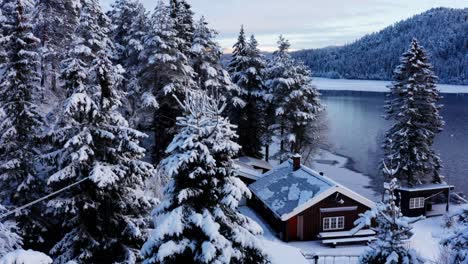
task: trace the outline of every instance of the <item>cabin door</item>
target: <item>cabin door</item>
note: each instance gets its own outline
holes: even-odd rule
[[[297,221],[297,234],[298,240],[304,240],[304,220],[302,215],[299,215]]]

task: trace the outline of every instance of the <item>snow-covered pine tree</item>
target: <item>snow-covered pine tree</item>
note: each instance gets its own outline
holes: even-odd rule
[[[79,14],[79,5],[78,1],[72,0],[36,0],[33,15],[34,33],[41,41],[40,56],[41,54],[41,71],[42,75],[41,84],[42,87],[50,87],[53,93],[57,93],[60,61],[63,59],[63,55],[66,54],[66,49],[72,40],[72,37],[78,22]]]
[[[232,77],[232,81],[239,87],[238,97],[243,103],[238,108],[231,112],[231,120],[238,128],[237,132],[239,136],[238,141],[242,148],[239,154],[258,158],[262,158],[261,147],[262,149],[262,141],[261,139],[263,131],[262,122],[262,109],[263,97],[266,90],[263,81],[266,64],[265,59],[258,48],[258,43],[253,35],[251,37],[249,41],[246,41],[243,27],[242,26],[237,42],[233,47],[233,55],[228,70]]]
[[[237,211],[238,204],[243,195],[250,196],[249,190],[235,175],[232,159],[241,146],[232,141],[236,136],[233,125],[221,115],[224,108],[218,100],[213,99],[200,90],[188,93],[180,104],[184,109],[185,115],[178,118],[179,132],[166,150],[170,155],[161,162],[165,172],[172,180],[167,187],[165,199],[153,212],[154,216],[155,228],[142,250],[146,264],[161,263],[267,263],[267,259],[255,234],[261,233],[261,228],[254,222]]]
[[[0,219],[0,260],[5,255],[10,252],[22,247],[22,239],[17,233],[17,227],[15,223],[11,221],[5,221],[4,219]],[[0,215],[6,211],[6,208],[0,204]]]
[[[12,8],[11,2],[12,4],[13,2],[14,1],[0,0],[0,72],[3,67],[3,64],[5,64],[8,58],[4,47],[9,39],[6,37],[10,35],[11,22],[9,16],[8,18],[8,14],[11,14],[8,9]]]
[[[216,31],[208,27],[208,24],[203,16],[202,16],[195,26],[194,38],[191,49],[192,58],[191,61],[192,65],[197,76],[196,80],[199,88],[207,91],[209,95],[218,96],[230,101],[230,104],[235,105],[242,104],[237,96],[238,92],[238,87],[232,83],[229,73],[222,67],[221,62],[222,52],[221,48],[215,39],[217,34]]]
[[[56,263],[65,263],[69,261],[80,263],[136,263],[139,258],[139,249],[147,238],[147,230],[149,222],[148,210],[154,205],[153,199],[144,195],[144,181],[154,173],[152,165],[141,161],[146,151],[138,145],[144,134],[129,127],[128,123],[118,112],[121,94],[117,89],[121,78],[121,70],[112,64],[107,53],[109,41],[105,33],[108,25],[106,16],[102,13],[98,0],[88,1],[82,6],[80,24],[74,37],[73,47],[68,54],[69,58],[63,62],[61,78],[69,96],[64,102],[57,123],[48,136],[53,145],[46,157],[51,167],[48,184],[54,191],[77,182],[81,183],[61,193],[47,204],[49,214],[60,223],[60,240],[51,251]]]
[[[414,218],[404,217],[396,203],[395,191],[398,186],[398,182],[395,177],[389,182],[384,184],[384,196],[383,201],[376,204],[374,208],[360,215],[359,219],[354,222],[356,226],[351,232],[356,232],[366,227],[368,227],[376,232],[376,236],[377,240],[371,244],[369,249],[360,256],[359,262],[363,264],[385,263],[390,264],[398,264],[402,263],[409,264],[421,264],[425,262],[414,249],[409,249],[406,243],[412,236],[412,224],[424,218],[423,216]],[[375,221],[376,225],[372,225]]]
[[[8,61],[8,55],[6,49],[5,49],[8,44],[9,38],[14,30],[16,18],[15,13],[17,1],[15,0],[0,0],[0,72],[2,72],[2,64]],[[23,9],[23,16],[29,16],[29,12],[31,11],[31,7],[32,3],[28,0],[22,1]]]
[[[268,66],[266,84],[273,97],[276,119],[275,123],[275,128],[280,139],[280,149],[277,155],[279,159],[283,161],[289,158],[289,154],[302,153],[306,147],[314,143],[319,135],[315,129],[314,123],[318,122],[319,114],[323,111],[323,107],[319,99],[319,93],[316,88],[312,83],[311,75],[310,71],[302,62],[293,60],[288,52],[291,44],[284,37],[280,36],[278,43],[278,50],[274,52],[273,56]]]
[[[416,39],[413,39],[408,51],[403,54],[400,65],[394,70],[394,81],[390,88],[392,98],[386,102],[386,118],[394,121],[393,126],[387,131],[383,146],[385,154],[384,163],[392,159],[395,164],[399,164],[400,169],[395,176],[403,183],[411,186],[418,184],[442,181],[440,174],[441,164],[440,158],[432,147],[436,134],[440,132],[444,123],[439,113],[441,107],[438,103],[441,98],[436,87],[437,78],[434,73],[426,52]]]
[[[191,5],[185,0],[169,0],[170,6],[170,13],[171,17],[174,21],[174,27],[176,35],[179,40],[178,45],[179,50],[185,55],[190,58],[191,56],[190,50],[193,40],[195,28],[193,16],[195,15],[191,9]]]
[[[441,244],[447,248],[447,252],[449,252],[448,260],[450,264],[463,264],[468,262],[468,207],[465,206],[449,216],[454,223],[451,228],[451,232],[443,239],[442,238]]]
[[[148,34],[149,28],[149,20],[147,12],[142,3],[138,0],[118,0],[112,4],[112,9],[107,14],[111,20],[112,28],[110,34],[112,38],[113,42],[116,47],[116,61],[126,69],[134,74],[138,73],[137,67],[140,62],[139,56],[143,49],[143,38]]]
[[[6,16],[11,17],[10,33],[4,46],[8,60],[4,65],[4,72],[0,80],[0,103],[1,107],[0,130],[0,198],[6,206],[19,207],[41,196],[43,189],[43,180],[39,177],[35,168],[35,162],[38,158],[36,133],[40,133],[43,120],[35,104],[40,88],[40,75],[38,71],[40,60],[37,50],[40,40],[33,35],[30,21],[24,12],[24,6],[21,0],[10,1],[10,8],[3,10]],[[29,247],[37,248],[38,244],[43,243],[42,232],[46,232],[46,228],[40,217],[42,209],[35,207],[23,210],[15,216],[25,243]]]
[[[118,0],[112,5],[112,9],[107,13],[111,20],[112,24],[111,37],[116,48],[116,53],[114,62],[122,65],[126,70],[122,84],[122,89],[127,92],[127,96],[123,100],[125,115],[134,126],[142,125],[143,120],[148,113],[148,103],[150,104],[150,108],[157,107],[156,102],[144,102],[145,106],[141,108],[141,82],[140,78],[143,70],[146,63],[142,54],[144,47],[144,38],[150,33],[150,23],[147,11],[139,0]]]
[[[156,162],[160,161],[165,155],[164,151],[174,136],[176,131],[175,121],[177,116],[181,115],[182,111],[180,107],[173,97],[173,94],[182,99],[184,95],[183,89],[190,89],[196,86],[194,79],[195,75],[193,69],[189,64],[188,58],[179,48],[179,44],[183,41],[178,37],[175,28],[175,20],[171,17],[170,8],[161,1],[159,1],[151,18],[151,30],[144,42],[144,51],[142,55],[144,58],[146,66],[143,72],[142,79],[141,103],[142,107],[150,107],[152,110],[152,119],[150,129],[154,131],[155,146],[153,153],[153,157]]]

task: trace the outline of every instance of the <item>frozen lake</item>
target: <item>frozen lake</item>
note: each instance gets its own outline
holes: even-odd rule
[[[380,146],[385,132],[391,124],[382,117],[384,113],[383,107],[386,96],[384,92],[387,82],[334,80],[318,79],[316,84],[321,91],[323,103],[327,105],[328,132],[328,141],[333,152],[350,158],[353,162],[349,166],[372,177],[372,185],[376,190],[381,184],[381,179],[377,167],[382,155]],[[468,185],[464,183],[468,172],[468,94],[454,92],[468,92],[468,86],[444,86],[440,89],[446,92],[442,101],[444,107],[441,113],[446,123],[443,132],[439,134],[436,140],[435,147],[441,156],[443,163],[443,173],[446,177],[446,181],[456,186],[456,190],[468,194]]]

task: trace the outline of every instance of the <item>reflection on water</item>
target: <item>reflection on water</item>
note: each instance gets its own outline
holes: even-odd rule
[[[354,168],[371,176],[374,180],[373,184],[376,189],[380,189],[381,181],[377,167],[382,155],[380,146],[385,132],[390,127],[390,122],[385,120],[382,116],[384,114],[383,107],[386,96],[382,93],[378,93],[343,91],[322,91],[322,101],[327,105],[328,133],[328,140],[333,151],[352,159]],[[468,194],[468,184],[464,183],[468,169],[468,95],[444,94],[442,115],[446,123],[443,132],[439,134],[436,140],[435,147],[440,154],[444,165],[443,173],[450,184],[456,185],[456,190]]]

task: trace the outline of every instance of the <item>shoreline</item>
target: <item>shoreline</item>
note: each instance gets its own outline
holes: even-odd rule
[[[343,91],[362,92],[385,93],[389,93],[388,85],[390,85],[392,81],[370,80],[341,79],[333,79],[318,77],[314,77],[312,81],[313,84],[316,85],[318,90],[329,91]],[[437,88],[441,94],[468,94],[468,85],[437,84]]]

